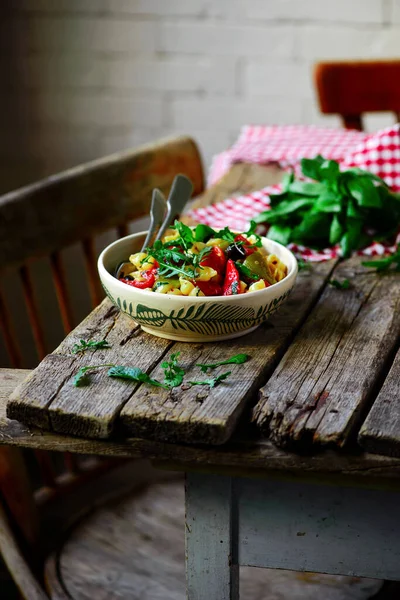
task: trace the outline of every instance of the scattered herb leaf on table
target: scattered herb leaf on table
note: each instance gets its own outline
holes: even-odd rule
[[[102,365],[92,365],[81,367],[76,374],[73,379],[73,385],[76,387],[82,387],[88,385],[90,382],[89,375],[89,371],[95,370],[99,368],[106,367],[114,367],[114,364],[104,364]]]
[[[164,384],[171,388],[180,386],[183,380],[185,373],[184,369],[178,365],[178,359],[180,355],[180,352],[172,353],[170,361],[165,361],[161,363],[161,366],[164,371]]]
[[[350,285],[350,281],[347,279],[342,280],[344,281],[335,280],[337,279],[333,279],[328,282],[331,286],[332,286],[338,289],[344,290],[349,289]]]
[[[109,377],[121,378],[137,382],[148,383],[152,385],[157,387],[161,387],[165,389],[169,389],[169,386],[165,385],[158,381],[153,379],[146,373],[139,368],[135,367],[113,366],[107,373]]]
[[[210,364],[195,364],[200,368],[202,372],[207,372],[208,369],[213,369],[223,365],[234,364],[242,364],[246,362],[250,357],[246,354],[243,353],[232,356],[231,358],[214,363]]]
[[[94,350],[106,348],[111,348],[111,347],[107,340],[94,341],[92,340],[87,341],[83,340],[80,340],[80,344],[76,343],[72,348],[72,354],[80,353],[89,350]]]
[[[231,374],[231,371],[224,373],[216,377],[201,381],[191,381],[187,382],[193,385],[207,385],[213,388],[215,387],[224,380]]]
[[[400,272],[400,244],[399,244],[396,251],[393,255],[382,258],[378,260],[374,260],[366,261],[362,262],[362,265],[371,268],[375,268],[377,272],[381,272],[388,271],[392,265],[395,265],[395,270]]]
[[[374,239],[389,239],[400,225],[400,195],[391,191],[383,180],[372,173],[356,168],[340,171],[338,162],[331,160],[325,160],[321,155],[313,159],[302,159],[301,166],[303,175],[315,181],[296,181],[293,173],[287,173],[283,179],[281,192],[270,196],[271,209],[263,212],[254,218],[254,222],[270,224],[268,237],[285,245],[291,242],[317,248],[339,244],[344,257],[349,257],[353,251],[370,244]]]

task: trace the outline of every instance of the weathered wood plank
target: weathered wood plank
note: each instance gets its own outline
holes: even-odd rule
[[[389,479],[400,480],[400,458],[396,458],[369,454],[341,454],[327,450],[311,456],[296,455],[279,449],[269,441],[256,439],[253,434],[250,439],[242,437],[217,448],[202,446],[190,446],[133,438],[113,440],[93,440],[47,432],[33,427],[28,427],[17,421],[7,418],[6,413],[7,400],[14,389],[24,381],[29,374],[29,370],[0,369],[0,444],[35,449],[93,455],[123,457],[144,457],[188,469],[200,468],[220,471],[246,472],[249,476],[253,473],[257,475],[272,473],[285,474],[293,473],[306,479],[314,474],[320,479],[323,475],[335,478],[349,477],[352,482],[358,481],[360,485],[372,478],[376,481]]]
[[[121,411],[121,423],[130,433],[142,437],[190,443],[223,444],[231,436],[243,411],[278,362],[296,330],[312,308],[333,267],[335,262],[325,262],[314,267],[312,273],[308,271],[301,273],[293,293],[280,312],[256,331],[244,337],[217,344],[174,344],[171,352],[181,352],[182,363],[185,368],[187,381],[203,380],[211,376],[201,373],[196,363],[208,364],[241,352],[248,353],[251,359],[246,364],[221,367],[212,372],[212,376],[231,371],[230,380],[214,388],[184,385],[171,391],[145,386],[140,387]],[[157,379],[163,379],[162,369],[159,365],[151,375]]]
[[[203,192],[203,173],[199,152],[194,141],[186,136],[163,140],[140,148],[115,154],[69,170],[2,196],[0,200],[0,269],[18,266],[31,258],[48,255],[73,243],[147,214],[150,206],[152,190],[156,187],[167,193],[175,175],[180,172],[188,176],[193,182],[195,195]],[[55,228],[54,206],[60,216]],[[17,243],[9,231],[19,231]]]
[[[361,258],[354,258],[339,265],[334,272],[336,279],[347,278],[352,282],[349,290],[338,290],[330,286],[326,288],[318,304],[269,381],[260,392],[260,398],[253,415],[253,420],[262,431],[269,434],[271,440],[281,447],[299,447],[308,448],[313,444],[334,444],[342,447],[356,435],[359,426],[374,397],[374,387],[378,381],[386,362],[390,361],[399,337],[400,315],[400,277],[396,274],[380,277],[361,266]]]
[[[400,457],[400,352],[398,352],[392,366],[367,418],[361,428],[359,433],[358,440],[360,444],[364,449],[381,454]]]
[[[72,355],[71,351],[75,343],[82,339],[86,340],[93,339],[97,341],[105,339],[114,325],[119,313],[107,298],[72,332],[52,354],[47,356],[31,374],[27,380],[12,393],[8,405],[8,416],[13,419],[18,419],[28,424],[35,425],[47,429],[51,428],[47,409],[66,380],[71,378],[74,373],[79,369],[83,360],[83,355]],[[98,354],[94,353],[95,358],[99,360]]]

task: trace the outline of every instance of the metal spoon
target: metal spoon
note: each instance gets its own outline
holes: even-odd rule
[[[182,211],[187,202],[190,198],[193,190],[193,186],[191,181],[186,176],[179,174],[174,179],[167,202],[167,213],[164,221],[160,228],[156,237],[156,240],[161,239],[165,232],[173,221]]]
[[[162,223],[167,209],[167,202],[161,191],[156,188],[153,190],[151,207],[150,212],[150,217],[151,217],[149,230],[142,247],[141,252],[142,252],[149,246]],[[116,270],[115,275],[117,279],[128,276],[135,268],[133,264],[127,261],[120,263]]]

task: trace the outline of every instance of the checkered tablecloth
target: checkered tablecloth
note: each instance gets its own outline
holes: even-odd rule
[[[374,134],[336,129],[322,129],[310,126],[273,126],[269,127],[255,126],[247,126],[243,128],[238,140],[231,149],[214,158],[208,183],[213,184],[236,162],[251,162],[259,164],[277,163],[283,168],[294,168],[296,175],[300,174],[300,159],[304,157],[313,158],[318,154],[339,161],[343,168],[347,168],[356,166],[370,171],[382,178],[395,191],[400,192],[400,123]],[[191,215],[198,221],[216,228],[222,228],[228,225],[232,230],[245,231],[252,217],[270,207],[270,194],[279,191],[280,185],[267,187],[256,192],[237,197],[229,198],[217,204],[192,211]],[[340,255],[339,247],[329,248],[319,251],[291,244],[289,247],[306,260],[315,261],[326,260]],[[381,255],[395,251],[396,247],[377,242],[359,252],[369,256]]]

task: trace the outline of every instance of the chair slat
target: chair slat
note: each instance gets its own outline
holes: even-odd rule
[[[7,309],[3,295],[0,288],[0,326],[9,358],[12,367],[17,368],[21,368],[22,364],[22,361],[20,353],[15,342],[16,338],[8,310]]]
[[[35,450],[35,455],[39,469],[42,480],[43,485],[50,488],[57,488],[57,483],[56,478],[58,477],[51,459],[51,454],[45,451],[39,450]]]
[[[362,131],[364,130],[361,115],[344,115],[341,117],[344,127],[347,129]]]
[[[128,227],[127,224],[122,224],[117,227],[117,233],[119,238],[126,237],[129,233]]]
[[[86,238],[82,243],[86,270],[88,275],[88,281],[90,294],[93,308],[99,305],[103,298],[100,287],[99,279],[96,266],[97,260],[96,252],[93,238]]]
[[[20,267],[19,272],[22,284],[25,301],[32,330],[38,355],[41,361],[46,356],[46,348],[43,329],[39,319],[39,314],[32,280],[30,272],[27,266],[25,265]]]
[[[50,259],[51,269],[61,316],[64,330],[67,335],[73,328],[73,319],[72,312],[66,281],[64,265],[59,251],[51,254]]]

